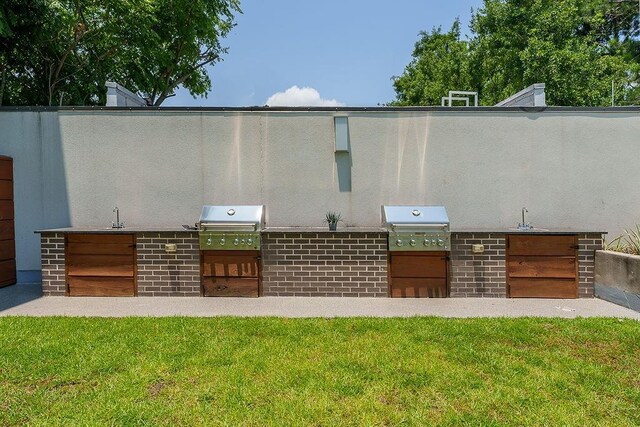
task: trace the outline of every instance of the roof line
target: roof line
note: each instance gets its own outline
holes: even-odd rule
[[[0,106],[0,112],[23,111],[42,111],[46,112],[65,111],[96,111],[159,112],[507,112],[516,113],[521,112],[530,113],[553,112],[601,112],[606,113],[629,112],[640,112],[640,106],[600,107],[574,107],[558,106],[536,107],[498,107],[492,106],[470,107],[413,106],[406,107],[386,106],[360,107],[277,107],[259,106],[237,107],[195,107],[181,106],[153,107],[117,107],[95,106]]]

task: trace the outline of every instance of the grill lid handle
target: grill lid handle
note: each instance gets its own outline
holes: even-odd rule
[[[393,230],[397,227],[402,227],[425,228],[448,228],[449,224],[445,223],[430,223],[424,222],[426,223],[391,223],[390,225]]]
[[[257,231],[258,227],[258,224],[246,222],[247,223],[237,222],[218,222],[214,223],[200,223],[200,230],[211,229],[217,229],[226,230],[235,229]]]

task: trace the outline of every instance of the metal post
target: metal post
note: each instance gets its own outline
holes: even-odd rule
[[[611,105],[612,107],[615,106],[615,99],[614,84],[614,80],[612,80],[611,89]]]

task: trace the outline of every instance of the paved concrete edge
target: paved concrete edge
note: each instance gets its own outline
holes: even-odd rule
[[[137,297],[127,298],[43,297],[38,284],[22,284],[0,289],[0,316],[142,317],[184,316],[189,317],[215,317],[224,316],[247,317],[325,318],[342,317],[401,317],[430,316],[450,318],[462,318],[485,317],[490,318],[539,317],[558,318],[603,317],[624,318],[640,320],[640,313],[601,299],[572,299],[568,300],[550,299],[463,298],[431,299],[350,298],[312,297],[213,298],[183,297]]]

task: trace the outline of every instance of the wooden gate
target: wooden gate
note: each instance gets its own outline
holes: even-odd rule
[[[14,213],[13,188],[13,162],[12,158],[4,156],[0,156],[0,287],[11,285],[16,283],[17,278],[16,273],[15,248]]]

